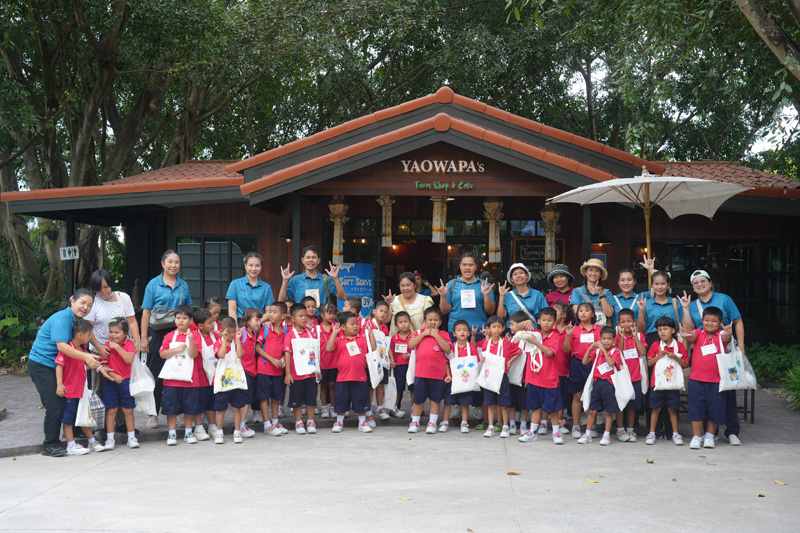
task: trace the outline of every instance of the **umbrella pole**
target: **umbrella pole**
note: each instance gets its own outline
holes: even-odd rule
[[[650,259],[652,255],[650,236],[650,215],[651,211],[650,198],[650,188],[647,182],[644,186],[644,197],[643,208],[645,221],[646,239],[646,254],[648,259]],[[648,269],[648,289],[652,288],[652,274]]]

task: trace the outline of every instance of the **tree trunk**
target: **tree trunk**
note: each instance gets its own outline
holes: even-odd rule
[[[757,33],[768,46],[781,63],[786,66],[793,76],[800,82],[800,50],[790,37],[773,20],[758,0],[736,0],[737,4]]]
[[[50,222],[40,218],[40,225],[45,226],[52,225],[51,229],[58,229],[58,236],[55,241],[46,242],[44,247],[49,264],[49,270],[46,290],[43,298],[46,300],[52,300],[61,301],[64,299],[65,267],[64,263],[60,258],[59,247],[64,241],[67,233],[63,227],[57,227]]]

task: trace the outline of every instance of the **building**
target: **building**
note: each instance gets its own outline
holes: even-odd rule
[[[266,257],[263,276],[278,294],[281,264],[298,268],[300,248],[311,243],[321,247],[325,264],[336,252],[347,262],[373,264],[377,294],[396,287],[396,275],[407,270],[423,270],[433,283],[456,273],[458,256],[467,249],[485,258],[484,268],[502,280],[510,263],[521,261],[532,266],[536,288],[546,288],[544,254],[546,224],[541,213],[547,198],[588,183],[641,174],[643,167],[655,174],[710,178],[754,187],[724,204],[712,221],[692,214],[671,220],[657,208],[651,218],[653,254],[661,267],[672,273],[674,289],[690,291],[688,276],[696,268],[708,269],[717,290],[733,297],[744,314],[748,337],[793,343],[798,333],[798,234],[800,182],[729,163],[663,163],[646,161],[626,152],[497,109],[443,88],[432,94],[349,122],[241,161],[192,161],[92,187],[2,193],[12,212],[81,223],[126,226],[129,290],[136,294],[158,271],[162,250],[173,247],[182,254],[182,277],[190,282],[194,301],[213,295],[224,296],[229,281],[242,275],[240,255],[254,249]],[[614,271],[636,266],[646,250],[642,211],[615,204],[588,206],[561,204],[556,235],[557,262],[568,264],[574,273],[589,254],[599,254],[612,274],[605,285],[615,291]],[[341,217],[342,250],[334,250],[332,212]],[[493,218],[500,232],[490,245],[488,218]],[[434,228],[442,209],[446,212],[446,224]],[[639,289],[646,288],[646,277],[642,271]],[[493,255],[499,246],[500,261]]]

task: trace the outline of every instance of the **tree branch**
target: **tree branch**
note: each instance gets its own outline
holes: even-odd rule
[[[779,60],[783,64],[788,68],[794,78],[800,81],[800,50],[792,40],[773,20],[758,0],[736,0],[737,4],[756,32],[768,46]]]

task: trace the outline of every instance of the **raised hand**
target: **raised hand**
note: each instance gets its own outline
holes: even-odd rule
[[[394,300],[396,296],[392,294],[391,288],[389,291],[389,294],[387,295],[382,296],[382,297],[387,303],[391,305],[391,304]]]
[[[500,296],[504,296],[511,290],[508,285],[508,281],[505,281],[502,285],[498,283],[498,291]]]
[[[329,269],[325,269],[325,273],[332,279],[338,279],[339,275],[339,267],[338,265],[334,265],[329,260]]]
[[[242,335],[242,330],[238,328],[235,334],[235,338],[237,341],[241,341]]]
[[[484,296],[484,297],[488,297],[491,292],[492,288],[494,287],[494,283],[490,284],[488,284],[485,280],[481,280],[481,291]]]
[[[723,326],[723,328],[722,328],[725,333],[730,334],[732,335],[733,331],[733,322],[732,322],[727,325]]]
[[[569,336],[570,336],[575,327],[574,325],[568,325],[565,330],[568,337]]]
[[[641,300],[637,300],[636,303],[639,308],[640,312],[644,312],[646,305],[646,301],[643,297]]]
[[[644,257],[643,255],[643,261],[639,263],[644,269],[648,271],[652,271],[655,270],[654,264],[654,260],[653,258],[649,258],[645,255]]]
[[[288,262],[286,268],[280,267],[281,275],[282,279],[286,281],[288,281],[293,277],[295,273],[294,271],[290,271],[290,265]]]
[[[334,322],[332,325],[332,331],[334,336],[338,335],[342,328],[341,324],[337,322]]]
[[[435,287],[436,290],[440,297],[446,297],[447,290],[447,286],[446,285],[440,277],[440,286]]]
[[[678,296],[681,306],[684,309],[688,309],[690,305],[691,301],[691,297],[687,294],[685,290],[684,290],[682,296]]]

